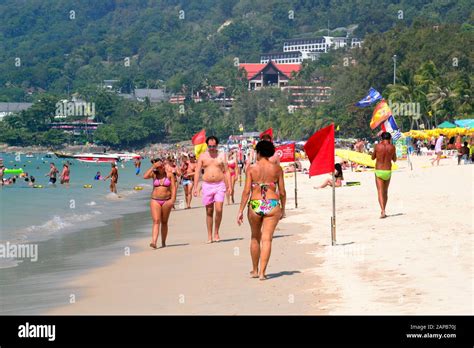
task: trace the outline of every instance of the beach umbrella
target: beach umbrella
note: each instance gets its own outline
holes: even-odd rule
[[[455,124],[460,127],[465,128],[474,129],[474,119],[465,119],[461,120],[458,120],[454,121]]]
[[[439,125],[438,124],[438,128],[444,129],[447,128],[456,128],[456,125],[448,121],[445,121]]]

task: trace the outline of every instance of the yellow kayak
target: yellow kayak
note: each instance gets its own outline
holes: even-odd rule
[[[337,156],[344,160],[350,161],[364,166],[375,168],[375,160],[372,160],[370,155],[369,154],[361,153],[355,151],[347,150],[337,149],[335,150],[336,156]],[[398,169],[398,165],[394,163],[392,163],[392,168],[390,169],[394,170]]]

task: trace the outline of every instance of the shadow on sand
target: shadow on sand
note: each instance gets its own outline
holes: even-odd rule
[[[166,245],[165,249],[166,248],[175,247],[181,246],[185,246],[190,244],[188,243],[183,243],[179,244],[170,244]],[[162,249],[161,245],[159,248],[158,246],[158,249]]]
[[[302,273],[299,271],[282,271],[277,273],[267,274],[267,279],[271,279],[276,278],[283,276],[290,276],[298,273]]]
[[[245,238],[240,237],[240,238],[224,239],[220,239],[220,241],[218,242],[214,242],[217,243],[221,243],[235,241],[239,240],[243,240]]]
[[[388,214],[385,216],[389,217],[393,217],[407,215],[404,213],[396,213],[394,214]]]
[[[287,234],[285,235],[277,235],[275,236],[274,234],[273,239],[278,238],[291,236],[293,235]]]

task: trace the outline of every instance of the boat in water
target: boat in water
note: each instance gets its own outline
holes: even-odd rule
[[[116,154],[98,153],[88,153],[70,154],[55,152],[55,155],[59,158],[66,158],[75,159],[81,162],[94,163],[113,163],[121,161],[121,157]]]
[[[117,156],[123,161],[128,161],[137,159],[141,159],[141,157],[140,155],[135,153],[126,152],[124,153],[109,153],[109,155],[113,155]]]

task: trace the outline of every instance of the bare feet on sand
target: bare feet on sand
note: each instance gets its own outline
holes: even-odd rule
[[[157,249],[156,244],[152,243],[150,243],[149,246],[154,249]]]
[[[256,278],[260,277],[258,275],[258,271],[253,271],[253,269],[250,273],[251,278]]]
[[[380,217],[380,219],[386,218],[387,216],[385,212],[383,211],[382,210]]]
[[[259,277],[259,280],[263,281],[261,280],[266,280],[267,278],[267,276],[263,274],[262,273]]]

